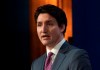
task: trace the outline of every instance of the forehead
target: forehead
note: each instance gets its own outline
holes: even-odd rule
[[[37,19],[37,22],[43,21],[54,20],[56,21],[56,19],[47,13],[43,13],[39,14],[39,15]]]

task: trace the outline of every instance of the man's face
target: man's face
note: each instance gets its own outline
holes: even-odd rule
[[[61,39],[63,35],[62,33],[64,30],[64,28],[63,27],[59,27],[57,22],[55,18],[46,13],[43,13],[39,14],[39,15],[37,19],[37,33],[39,38],[43,45],[48,46],[53,46],[54,47]]]

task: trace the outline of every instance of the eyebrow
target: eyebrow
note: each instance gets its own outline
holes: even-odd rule
[[[45,22],[50,22],[54,21],[50,19]],[[41,21],[37,21],[37,23],[41,23]]]
[[[54,20],[48,20],[45,22],[52,22]]]

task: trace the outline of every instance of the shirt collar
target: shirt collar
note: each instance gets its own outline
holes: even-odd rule
[[[56,56],[58,52],[61,47],[65,41],[64,37],[52,50],[46,49],[47,51],[47,56],[49,52],[53,52]]]

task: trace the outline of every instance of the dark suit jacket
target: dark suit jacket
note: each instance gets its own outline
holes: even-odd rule
[[[52,66],[52,70],[92,70],[88,55],[87,56],[87,52],[85,50],[74,47],[70,45],[66,42],[61,46],[61,47],[58,53]],[[46,57],[46,53],[40,57],[34,61],[33,61],[31,66],[31,70],[44,70],[44,65]]]

